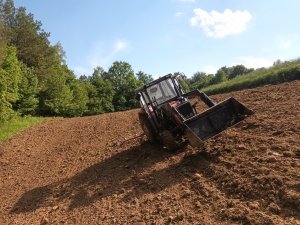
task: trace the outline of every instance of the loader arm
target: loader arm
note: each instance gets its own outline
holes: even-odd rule
[[[200,91],[197,89],[195,90],[194,90],[190,92],[183,94],[183,97],[191,98],[195,98],[195,97],[204,102],[208,107],[212,107],[212,106],[216,105],[216,103],[208,97],[205,93]]]

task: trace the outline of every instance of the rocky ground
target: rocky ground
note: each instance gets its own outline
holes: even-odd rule
[[[176,152],[169,152],[160,146],[151,144],[140,138],[127,140],[142,133],[138,120],[138,110],[134,110],[81,118],[62,119],[43,122],[19,134],[0,145],[0,224],[294,224],[300,224],[300,80],[278,85],[272,85],[227,94],[212,96],[213,100],[220,101],[231,96],[242,102],[256,113],[231,129],[206,142],[206,151],[199,151],[190,147]]]

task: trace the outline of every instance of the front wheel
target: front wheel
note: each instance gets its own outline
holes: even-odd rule
[[[164,130],[164,131],[160,133],[160,136],[163,144],[168,150],[173,151],[177,150],[183,147],[183,145],[178,143],[169,130]]]

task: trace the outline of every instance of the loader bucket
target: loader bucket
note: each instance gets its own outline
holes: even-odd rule
[[[216,135],[230,127],[238,123],[242,120],[249,115],[255,113],[232,97],[210,108],[205,111],[190,118],[184,121],[186,133],[186,136],[190,142],[194,146],[199,146],[206,140]]]

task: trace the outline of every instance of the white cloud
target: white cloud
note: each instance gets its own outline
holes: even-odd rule
[[[174,15],[177,17],[180,17],[185,14],[182,12],[178,12]]]
[[[114,43],[114,49],[113,54],[115,54],[125,49],[129,46],[129,43],[126,41],[119,39]]]
[[[93,50],[89,57],[89,65],[93,67],[94,68],[97,66],[101,66],[105,67],[109,65],[108,64],[112,62],[115,57],[116,56],[129,47],[129,42],[121,39],[117,39],[113,44],[111,48],[111,50],[105,51],[103,50],[105,49],[103,45],[101,44],[97,44]]]
[[[218,69],[216,66],[210,65],[206,65],[208,66],[204,66],[203,71],[208,74],[215,74]]]
[[[102,42],[98,42],[94,44],[89,54],[87,55],[86,60],[83,61],[84,66],[82,65],[78,65],[73,67],[75,74],[80,75],[84,74],[87,75],[91,75],[93,71],[93,69],[99,66],[103,67],[105,70],[115,59],[116,61],[116,57],[130,47],[130,42],[127,41],[122,39],[117,39],[110,45],[108,45]]]
[[[242,11],[238,10],[233,12],[229,9],[225,9],[223,13],[218,12],[214,10],[210,12],[208,12],[200,8],[194,9],[195,16],[190,19],[191,25],[197,27],[201,27],[204,31],[209,37],[218,38],[222,38],[226,36],[231,35],[238,34],[246,30],[247,26],[253,16],[246,10]]]
[[[232,63],[232,65],[237,65],[241,64],[248,68],[258,68],[265,67],[265,68],[269,67],[273,65],[274,60],[272,60],[265,58],[249,56],[244,56],[246,57],[238,57],[236,62]]]

